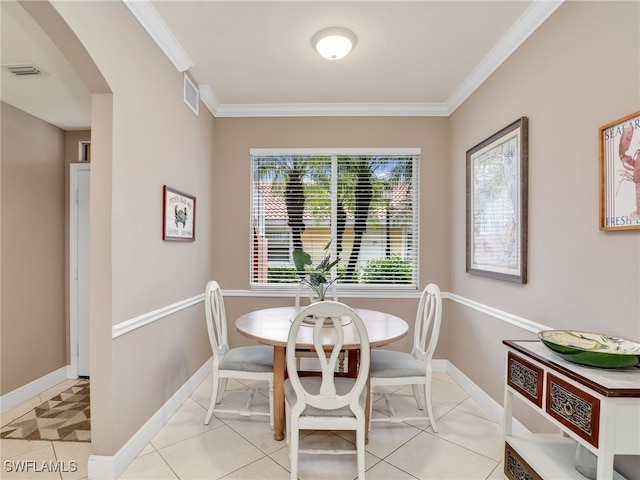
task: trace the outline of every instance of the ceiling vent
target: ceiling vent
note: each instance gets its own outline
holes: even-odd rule
[[[5,67],[8,71],[18,76],[27,75],[37,75],[41,73],[39,69],[33,64],[26,65],[9,65]]]
[[[191,80],[185,72],[184,77],[184,102],[193,110],[196,115],[198,115],[199,99],[199,92],[195,84]]]

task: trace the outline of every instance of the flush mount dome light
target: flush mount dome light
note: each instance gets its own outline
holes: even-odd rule
[[[323,57],[330,60],[338,60],[344,57],[350,52],[357,42],[357,37],[352,31],[341,27],[331,27],[320,31],[313,36],[311,42],[313,46],[318,52]]]

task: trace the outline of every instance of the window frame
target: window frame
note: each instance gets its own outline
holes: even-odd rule
[[[413,256],[415,279],[415,284],[378,285],[374,284],[340,284],[338,291],[339,297],[371,297],[404,298],[419,291],[420,285],[420,236],[419,232],[420,188],[420,164],[421,148],[407,147],[409,148],[250,148],[250,163],[254,156],[389,156],[414,156],[412,177],[413,193],[413,247],[415,251]],[[256,293],[267,295],[282,296],[295,295],[297,284],[257,284],[253,283],[251,261],[248,266],[249,290]],[[255,184],[252,165],[250,171],[250,213],[249,217],[250,229],[250,237],[253,230],[252,215],[254,206]],[[336,188],[337,180],[337,172],[332,171],[332,188]],[[331,237],[335,238],[337,225],[332,220],[331,225]],[[335,196],[332,196],[332,212],[337,208]]]

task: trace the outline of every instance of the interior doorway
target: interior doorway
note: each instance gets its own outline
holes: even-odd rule
[[[69,244],[70,256],[70,267],[69,271],[70,285],[70,362],[72,371],[79,377],[86,378],[90,377],[89,344],[89,210],[90,188],[90,163],[75,163],[70,165],[70,239]]]

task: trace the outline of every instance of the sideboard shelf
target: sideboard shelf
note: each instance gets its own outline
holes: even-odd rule
[[[567,479],[586,480],[584,476],[574,468],[574,457],[578,443],[598,457],[597,478],[602,480],[623,479],[612,467],[615,454],[640,455],[640,368],[610,370],[586,367],[569,362],[556,355],[538,341],[516,341],[504,340],[507,350],[504,413],[504,436],[505,446],[504,477],[511,480]],[[560,429],[558,434],[539,434],[535,433],[517,434],[513,432],[513,397],[522,399],[523,403]]]

